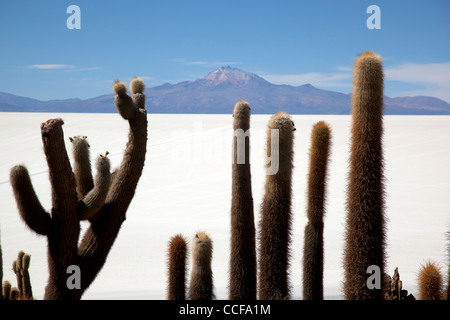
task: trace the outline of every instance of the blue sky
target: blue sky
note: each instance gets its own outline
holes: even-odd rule
[[[126,81],[136,75],[144,77],[148,87],[200,78],[219,67],[227,65],[258,74],[273,83],[299,85],[310,83],[319,88],[347,93],[351,92],[352,66],[357,54],[371,49],[383,57],[385,74],[385,94],[390,96],[423,95],[435,96],[450,102],[450,0],[387,1],[383,0],[332,0],[328,1],[272,0],[188,0],[104,1],[96,0],[46,1],[2,0],[0,4],[0,91],[44,100],[72,98],[88,98],[110,93],[113,80],[118,79]],[[81,30],[69,30],[65,23],[70,16],[66,11],[71,4],[81,8]],[[366,22],[371,15],[365,11],[371,5],[378,5],[381,11],[381,29],[368,30]]]

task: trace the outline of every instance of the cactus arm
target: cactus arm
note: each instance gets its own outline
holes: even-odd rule
[[[13,265],[12,268],[15,274],[16,274],[18,290],[19,290],[20,294],[22,294],[23,290],[23,286],[22,275],[20,271],[22,269],[23,259],[23,258],[25,254],[22,250],[18,254],[17,260],[13,261]]]
[[[99,212],[105,201],[110,185],[111,180],[110,165],[109,159],[105,156],[101,155],[97,158],[96,165],[97,173],[96,175],[94,188],[81,200],[79,201],[77,210],[80,220],[88,220],[93,219],[95,215]]]
[[[26,254],[22,251],[19,251],[17,259],[13,263],[13,270],[16,275],[18,288],[18,299],[23,300],[31,300],[33,299],[31,283],[29,273],[28,271],[30,263],[30,255]]]
[[[62,126],[64,122],[60,119],[51,119],[41,124],[41,134],[50,177],[52,198],[52,220],[51,229],[47,237],[48,246],[49,280],[46,289],[44,299],[60,299],[67,298],[69,294],[74,294],[67,287],[66,283],[67,279],[67,268],[69,265],[76,264],[78,259],[77,251],[77,247],[80,231],[79,219],[77,214],[77,210],[78,199],[76,191],[76,184],[75,179],[65,146]]]
[[[44,149],[49,169],[51,186],[52,186],[52,200],[53,212],[60,218],[73,218],[76,214],[75,208],[78,201],[76,193],[76,183],[69,159],[65,147],[62,126],[64,123],[62,119],[51,119],[41,124],[41,132]]]
[[[117,109],[119,113],[124,119],[128,120],[134,117],[136,107],[131,97],[127,95],[126,85],[122,82],[116,81],[113,86],[113,90],[116,94],[115,99],[115,104]]]
[[[76,136],[69,138],[73,148],[73,152],[74,166],[73,170],[75,176],[78,199],[83,199],[87,194],[94,186],[91,168],[90,155],[89,149],[90,147],[86,136]]]
[[[138,107],[133,104],[133,114],[128,113],[127,119],[130,127],[129,132],[129,138],[120,167],[115,174],[107,196],[103,206],[91,223],[79,245],[80,267],[83,271],[84,277],[82,277],[82,287],[87,287],[95,278],[102,267],[111,248],[119,232],[121,225],[126,218],[126,212],[134,196],[137,184],[142,174],[145,160],[147,141],[147,113],[143,106]],[[122,116],[120,109],[124,106],[119,105],[116,98],[116,107]]]
[[[10,172],[10,180],[18,208],[21,217],[28,227],[38,234],[45,235],[50,231],[51,218],[49,214],[42,206],[35,192],[27,169],[23,166],[14,166]]]
[[[139,108],[144,108],[145,106],[145,94],[143,93],[145,89],[145,85],[142,79],[143,78],[134,77],[131,82],[130,85],[130,90],[132,94],[132,100],[135,106]]]

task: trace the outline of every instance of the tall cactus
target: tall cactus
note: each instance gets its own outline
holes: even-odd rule
[[[133,78],[130,84],[132,97],[128,96],[124,82],[115,81],[113,89],[116,94],[115,104],[122,117],[128,121],[130,128],[128,141],[121,164],[112,182],[109,173],[109,159],[105,156],[100,156],[96,162],[98,174],[93,185],[85,182],[92,179],[89,173],[88,158],[89,154],[81,139],[73,145],[80,147],[74,149],[75,172],[73,172],[65,146],[62,126],[64,122],[60,119],[51,119],[41,124],[41,134],[49,171],[52,194],[52,208],[49,213],[43,208],[33,188],[28,171],[24,166],[16,166],[11,169],[10,179],[20,215],[29,228],[38,234],[46,236],[48,241],[48,251],[49,279],[43,299],[79,299],[94,280],[106,261],[109,252],[126,217],[126,212],[133,197],[144,166],[147,140],[147,114],[145,109],[144,82],[139,78]],[[66,283],[71,274],[67,271],[70,265],[79,266],[81,289],[69,289]],[[79,244],[80,222],[85,218],[90,224]]]
[[[324,259],[323,246],[323,236],[325,204],[327,169],[331,134],[329,125],[322,121],[315,124],[312,131],[310,153],[310,162],[308,178],[307,201],[307,211],[308,223],[305,228],[304,240],[303,263],[303,300],[323,300],[323,263]]]
[[[370,275],[367,271],[369,266],[377,266],[380,272],[379,277],[383,277],[385,261],[385,215],[382,137],[383,131],[383,74],[381,57],[372,52],[366,51],[355,60],[352,102],[352,129],[349,182],[348,187],[347,209],[344,262],[345,278],[343,287],[345,298],[349,300],[370,299],[383,299],[383,281],[379,281],[381,285],[380,289],[368,287],[366,283]]]
[[[291,207],[292,185],[293,155],[293,142],[295,126],[289,115],[281,111],[273,115],[268,123],[267,136],[267,148],[271,150],[271,156],[272,160],[271,167],[278,166],[278,170],[271,171],[270,174],[266,174],[265,191],[261,207],[261,216],[259,232],[260,245],[259,252],[259,266],[258,295],[261,300],[271,300],[290,299],[288,272],[290,255],[291,227]],[[278,150],[278,160],[275,154]],[[278,139],[271,139],[278,135]],[[266,170],[270,166],[266,164]]]
[[[192,266],[189,290],[189,298],[192,300],[211,300],[215,298],[213,283],[213,275],[211,267],[212,253],[212,241],[206,233],[202,232],[196,234],[193,240],[192,249]]]
[[[256,261],[255,234],[254,213],[251,180],[250,161],[250,139],[249,134],[251,110],[249,104],[245,101],[241,100],[235,104],[233,114],[233,127],[234,131],[233,140],[232,186],[231,217],[231,244],[230,265],[229,300],[256,300]]]
[[[187,247],[186,242],[182,235],[177,235],[171,239],[169,246],[168,260],[169,264],[168,271],[168,289],[167,294],[168,300],[186,300],[186,263]]]

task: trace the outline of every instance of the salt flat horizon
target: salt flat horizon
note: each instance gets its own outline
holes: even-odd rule
[[[149,107],[147,156],[143,173],[121,230],[103,268],[82,299],[166,299],[167,259],[168,242],[172,236],[182,233],[188,241],[199,231],[206,231],[213,240],[213,269],[216,299],[227,299],[230,224],[232,115],[182,114],[152,114]],[[387,234],[387,259],[386,272],[392,275],[397,266],[405,289],[417,297],[417,276],[420,266],[429,259],[439,262],[445,275],[448,264],[446,233],[450,223],[450,116],[384,116],[384,140]],[[128,135],[128,123],[117,114],[39,113],[0,113],[0,125],[2,136],[0,144],[0,238],[2,247],[4,280],[10,280],[15,286],[15,276],[9,267],[21,249],[31,255],[30,275],[35,299],[42,299],[48,275],[46,238],[32,233],[20,219],[9,181],[9,171],[14,165],[23,164],[28,168],[35,189],[43,206],[49,210],[51,202],[47,163],[44,156],[40,134],[40,124],[51,118],[62,118],[66,148],[72,161],[69,137],[76,135],[87,135],[93,159],[109,150],[112,168],[120,164]],[[292,207],[293,213],[290,278],[292,299],[302,299],[302,278],[303,230],[306,224],[306,192],[309,148],[311,130],[314,123],[323,120],[330,124],[332,131],[332,142],[328,172],[327,196],[324,235],[324,299],[342,299],[341,285],[343,280],[342,258],[346,212],[345,208],[350,140],[351,115],[292,115],[296,127],[294,147],[293,198]],[[265,178],[263,161],[266,124],[271,115],[251,115],[251,164],[255,219],[257,231]],[[188,255],[188,280],[191,263]],[[82,236],[87,224],[83,222]]]

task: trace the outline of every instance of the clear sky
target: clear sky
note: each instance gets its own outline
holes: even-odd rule
[[[347,93],[351,92],[352,66],[357,54],[371,49],[383,57],[385,72],[385,94],[390,96],[423,95],[435,96],[450,102],[450,0],[369,0],[318,0],[314,1],[286,0],[156,0],[105,1],[95,0],[48,1],[1,0],[0,7],[0,91],[44,100],[72,98],[88,98],[110,93],[113,80],[118,79],[126,81],[136,75],[144,77],[148,87],[200,78],[219,67],[228,65],[257,74],[274,83],[297,85],[309,83],[319,88]],[[80,29],[68,29],[66,21],[72,14],[66,12],[69,5],[76,5],[81,9]],[[366,21],[373,14],[365,12],[371,4],[380,7],[380,29],[368,29]]]

